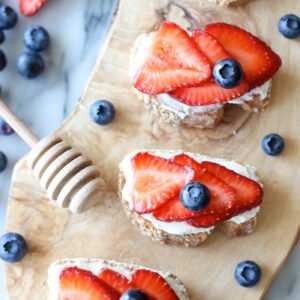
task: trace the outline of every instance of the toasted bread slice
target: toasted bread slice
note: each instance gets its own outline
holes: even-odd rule
[[[138,152],[147,152],[145,151],[137,151],[126,156],[120,164],[119,183],[119,194],[122,205],[129,219],[142,234],[156,241],[168,244],[180,244],[189,247],[196,247],[206,240],[211,233],[215,230],[220,230],[226,234],[230,238],[247,235],[253,232],[258,218],[256,216],[259,210],[259,206],[240,215],[234,217],[229,220],[214,226],[208,228],[192,229],[186,233],[181,233],[177,234],[174,230],[170,231],[165,227],[160,229],[161,222],[153,222],[153,219],[146,218],[142,215],[135,212],[130,208],[130,203],[128,200],[128,193],[123,191],[127,180],[124,170],[128,166],[127,162]],[[248,176],[259,182],[259,180],[256,174],[255,168],[232,161],[227,161],[219,159],[215,159],[197,154],[189,153],[185,153],[187,154],[195,159],[212,160],[221,164],[222,161],[227,163],[227,167],[231,163],[235,166],[241,168],[244,172],[248,172]],[[172,157],[185,152],[181,151],[169,151],[165,150],[161,151],[149,150],[148,153],[155,155],[163,155],[165,158]]]
[[[222,121],[225,107],[231,105],[238,105],[247,111],[254,112],[263,111],[269,104],[269,99],[271,87],[271,79],[259,87],[253,89],[239,98],[231,100],[224,104],[217,104],[202,106],[193,106],[187,105],[179,101],[167,94],[149,95],[141,92],[134,88],[134,90],[137,94],[137,98],[143,102],[145,106],[151,113],[169,123],[176,125],[183,125],[189,127],[195,127],[203,129],[208,128],[214,128]],[[131,81],[148,50],[153,39],[154,33],[140,35],[136,40],[131,55],[129,69],[129,74]],[[220,3],[225,1],[220,0]]]
[[[188,294],[186,289],[183,284],[178,278],[178,277],[170,272],[166,271],[158,271],[141,266],[133,264],[122,263],[111,260],[98,259],[76,258],[70,259],[63,259],[56,261],[49,266],[48,273],[49,300],[58,300],[59,288],[59,276],[63,269],[70,267],[77,267],[86,270],[91,271],[94,275],[98,275],[102,269],[111,269],[120,273],[129,279],[130,279],[134,271],[141,269],[150,270],[159,274],[164,278],[176,294],[179,300],[189,300]]]

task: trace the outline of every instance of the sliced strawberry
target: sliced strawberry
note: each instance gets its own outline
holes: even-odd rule
[[[218,213],[229,213],[236,204],[236,196],[234,190],[230,187],[228,183],[224,182],[221,178],[219,178],[212,173],[208,171],[199,164],[196,160],[185,154],[175,156],[173,160],[175,162],[182,165],[189,166],[194,169],[195,173],[195,177],[194,181],[198,181],[202,183],[209,189],[211,198],[210,203],[208,207],[202,211],[202,215]]]
[[[197,47],[187,32],[174,23],[167,22],[162,23],[158,31],[155,35],[152,45],[148,51],[144,63],[138,70],[134,78],[133,83],[135,87],[142,92],[147,94],[154,95],[165,93],[180,87],[193,86],[197,85],[211,77],[211,68],[209,63],[206,58]]]
[[[157,219],[165,222],[180,221],[185,221],[196,217],[218,213],[231,214],[236,201],[235,198],[235,194],[233,190],[230,186],[220,179],[204,169],[200,165],[197,161],[185,154],[182,154],[175,157],[173,161],[179,164],[192,167],[195,172],[195,177],[194,181],[198,181],[204,184],[209,189],[211,197],[208,207],[199,212],[192,211],[185,208],[181,203],[179,194],[178,195],[158,209],[153,212],[153,216]]]
[[[97,276],[105,283],[110,286],[121,294],[122,294],[127,291],[127,290],[136,288],[125,276],[113,270],[109,269],[104,269],[100,271],[102,272]]]
[[[195,175],[199,176],[201,174],[205,172],[205,169],[201,167],[199,163],[194,159],[188,155],[186,154],[178,154],[180,155],[176,155],[172,160],[174,162],[181,165],[188,166],[194,169],[195,173]]]
[[[223,88],[217,84],[213,81],[207,82],[196,87],[184,88],[180,88],[170,92],[171,96],[177,99],[181,102],[191,106],[201,106],[228,102],[228,101],[239,97],[246,93],[250,90],[249,83],[244,79],[239,85],[233,88],[229,89]]]
[[[232,58],[231,57],[226,51],[220,43],[212,36],[206,32],[198,29],[197,29],[192,32],[192,38],[196,43],[198,47],[198,48],[207,58],[213,67],[218,61],[228,58]]]
[[[225,221],[229,219],[228,215],[224,213],[220,213],[222,214],[217,214],[202,216],[188,220],[189,221],[185,222],[194,227],[201,228],[207,228],[213,226],[214,226],[219,223]]]
[[[28,16],[32,16],[36,14],[47,2],[49,0],[19,0],[19,8],[23,15]]]
[[[281,58],[265,43],[250,33],[233,25],[222,23],[208,24],[204,30],[218,40],[228,53],[240,63],[246,76],[252,87],[260,86],[265,82],[273,77],[281,65]]]
[[[239,85],[233,88],[229,89],[225,89],[220,86],[213,80],[203,83],[196,87],[182,88],[177,89],[169,93],[174,97],[181,102],[191,106],[198,106],[214,104],[219,103],[223,103],[241,96],[250,90],[250,86],[245,78]],[[230,58],[230,56],[225,50],[221,44],[213,37],[209,34],[203,31],[199,30],[194,30],[192,36],[193,40],[195,41],[198,47],[206,56],[209,60],[212,66],[213,66],[219,61],[226,58]]]
[[[100,300],[118,300],[120,296],[118,293],[98,278],[92,273],[88,271],[74,267],[70,267],[63,270],[60,275],[59,290],[59,299],[62,300]]]
[[[259,205],[262,201],[263,195],[263,191],[261,187],[257,182],[239,174],[220,165],[215,163],[209,162],[202,162],[200,165],[208,171],[216,176],[220,178],[225,182],[232,187],[236,195],[236,198],[238,202],[237,209],[236,213],[240,213],[244,211],[249,210]]]
[[[135,272],[132,277],[132,282],[136,287],[144,292],[150,297],[154,300],[179,300],[178,296],[177,296],[173,290],[163,277],[158,274],[159,273],[153,271],[140,269]]]
[[[177,195],[182,187],[194,177],[194,172],[192,168],[176,164],[166,159],[148,154],[149,153],[138,153],[132,160],[132,165],[134,173],[133,206],[134,211],[141,214],[150,213]]]

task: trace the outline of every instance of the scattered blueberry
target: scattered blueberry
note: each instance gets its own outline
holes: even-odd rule
[[[188,209],[194,211],[199,211],[205,208],[209,205],[210,199],[210,193],[207,187],[201,183],[199,182],[191,182],[187,184],[181,189],[180,196],[180,200],[183,206]]]
[[[0,29],[4,30],[13,28],[16,24],[18,20],[18,17],[16,12],[10,7],[4,4],[0,3]]]
[[[0,237],[0,258],[5,261],[13,263],[19,261],[24,257],[28,250],[28,247],[26,242],[24,238],[19,234],[10,232],[5,234]]]
[[[6,169],[7,165],[7,159],[6,155],[2,152],[0,150],[0,173],[4,171]]]
[[[236,86],[240,83],[243,78],[243,71],[241,65],[236,60],[232,59],[225,59],[218,61],[215,65],[213,69],[213,75],[215,82],[219,85],[224,88],[232,88]]]
[[[45,66],[43,58],[37,53],[31,52],[24,52],[18,57],[16,65],[18,73],[22,76],[30,79],[38,77],[44,70]]]
[[[2,44],[5,40],[5,35],[3,31],[4,30],[0,30],[0,44]]]
[[[130,289],[121,295],[120,300],[149,300],[149,298],[145,293],[140,290],[136,289]]]
[[[262,141],[262,147],[265,153],[271,156],[276,156],[280,154],[284,149],[284,145],[285,146],[283,138],[279,135],[274,133],[272,133],[265,136]]]
[[[94,102],[91,106],[89,112],[90,116],[93,121],[94,122],[100,125],[106,125],[110,123],[114,119],[115,115],[115,109],[112,103],[106,100],[101,100]]]
[[[1,71],[6,67],[7,63],[6,55],[4,53],[0,48],[0,71]]]
[[[278,28],[281,34],[285,37],[290,39],[294,39],[298,37],[300,34],[300,18],[293,14],[289,14],[284,16],[279,20],[278,24]]]
[[[255,285],[260,281],[261,277],[261,270],[260,268],[255,262],[251,261],[241,261],[237,266],[234,274],[235,278],[240,285],[244,287],[251,287]]]
[[[0,135],[10,135],[14,133],[13,129],[5,122],[5,120],[0,117]]]
[[[38,52],[41,51],[45,50],[48,46],[50,42],[50,37],[48,33],[43,27],[39,26],[32,26],[27,29],[24,33],[23,40],[25,45],[29,50]]]

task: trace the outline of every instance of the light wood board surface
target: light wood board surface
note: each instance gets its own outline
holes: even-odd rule
[[[25,158],[18,163],[15,169],[8,207],[6,230],[23,233],[29,244],[30,252],[21,263],[6,266],[7,287],[10,299],[46,299],[47,289],[47,267],[56,259],[68,257],[111,258],[126,262],[133,262],[157,269],[170,270],[179,276],[188,289],[191,299],[195,300],[206,299],[261,299],[298,239],[300,207],[299,202],[300,168],[299,103],[299,80],[296,75],[300,68],[300,43],[283,38],[277,31],[277,21],[284,13],[300,11],[300,2],[291,0],[258,0],[239,7],[221,8],[204,0],[148,0],[121,0],[106,44],[102,50],[90,80],[83,94],[81,102],[57,132],[63,139],[92,159],[108,186],[108,192],[96,208],[80,215],[72,215],[47,203],[45,193],[26,165]],[[261,36],[283,58],[283,66],[273,82],[271,106],[264,112],[251,114],[234,107],[228,109],[223,124],[214,130],[202,130],[172,127],[150,115],[136,97],[129,82],[128,71],[129,53],[135,39],[140,34],[155,29],[163,16],[190,28],[211,22],[222,21],[237,24]],[[118,163],[126,153],[138,148],[181,149],[213,156],[244,161],[257,167],[265,186],[265,196],[255,232],[249,236],[230,240],[217,231],[200,247],[193,249],[176,246],[160,245],[140,235],[127,219],[117,196],[117,185]],[[263,275],[261,282],[255,287],[250,289],[240,287],[233,279],[234,268],[238,262],[245,259],[252,259],[262,267]],[[90,122],[87,111],[91,103],[100,98],[108,99],[114,103],[117,113],[115,121],[107,127],[100,127]],[[271,132],[277,132],[285,138],[286,148],[283,154],[277,158],[268,157],[262,152],[260,144],[264,135]]]

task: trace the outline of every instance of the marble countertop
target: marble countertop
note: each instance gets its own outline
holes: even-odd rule
[[[8,66],[0,75],[0,83],[3,91],[2,98],[7,104],[31,129],[39,138],[50,134],[59,126],[78,100],[95,62],[100,47],[105,38],[114,10],[117,0],[74,0],[70,1],[64,0],[49,1],[46,8],[33,18],[27,18],[20,16],[17,27],[10,31],[6,32],[6,41],[1,47],[8,56]],[[27,26],[37,24],[44,26],[49,32],[51,36],[51,48],[43,54],[46,62],[46,69],[43,75],[35,80],[27,80],[22,78],[16,73],[15,66],[16,57],[25,49],[22,42],[22,35]],[[300,298],[300,245],[299,242],[266,296],[266,300],[295,300]],[[30,149],[16,134],[8,137],[0,136],[0,150],[6,153],[9,161],[8,169],[0,175],[0,232],[4,232],[5,215],[11,176],[14,164]],[[0,296],[5,295],[3,270],[3,264],[0,264]],[[6,0],[5,2],[16,8],[18,2]]]

